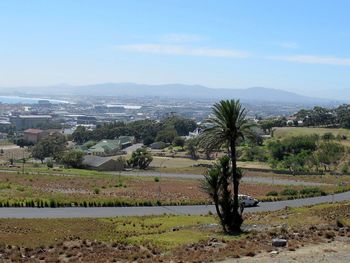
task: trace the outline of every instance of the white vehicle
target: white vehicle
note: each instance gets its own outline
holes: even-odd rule
[[[248,207],[248,206],[252,207],[253,206],[257,206],[259,202],[260,201],[252,197],[247,195],[240,194],[238,195],[239,201],[240,203],[244,205],[244,207]]]

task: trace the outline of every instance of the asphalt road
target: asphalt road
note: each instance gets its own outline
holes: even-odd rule
[[[261,177],[247,176],[242,178],[242,182],[255,183],[273,184],[278,185],[291,185],[314,186],[318,186],[327,185],[324,183],[312,182],[308,182],[299,180],[291,179],[281,179],[270,177]],[[200,179],[204,179],[203,175],[196,174],[176,173],[163,173],[151,171],[136,172],[134,171],[124,171],[119,174],[131,176],[143,176],[154,177],[177,178],[181,178]],[[119,173],[113,172],[113,174],[117,174]]]
[[[0,208],[0,218],[99,218],[121,216],[133,216],[156,215],[160,215],[165,213],[170,214],[188,214],[195,215],[206,214],[210,211],[215,214],[215,210],[213,206],[197,205],[199,206],[169,206],[147,207],[115,207],[87,208],[79,208],[81,207],[73,208]],[[326,196],[302,199],[273,202],[267,202],[261,203],[258,207],[246,208],[244,212],[274,211],[285,208],[286,206],[297,207],[329,202],[336,202],[350,200],[350,191],[344,193],[336,194],[333,196]]]

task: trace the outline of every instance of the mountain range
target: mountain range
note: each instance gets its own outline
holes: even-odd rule
[[[0,88],[1,93],[21,95],[19,94],[34,95],[65,96],[99,96],[130,97],[158,97],[182,99],[198,99],[213,100],[235,98],[245,102],[273,102],[297,104],[308,104],[329,105],[341,103],[343,101],[320,98],[310,97],[287,91],[261,87],[255,87],[244,89],[216,89],[198,85],[172,84],[156,85],[152,85],[129,83],[101,83],[103,84],[83,85],[79,85],[75,86],[66,84],[43,87],[27,87],[5,88]]]

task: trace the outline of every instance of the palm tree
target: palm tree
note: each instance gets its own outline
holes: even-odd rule
[[[241,223],[243,222],[241,214],[238,212],[239,206],[239,201],[238,197],[239,189],[239,182],[242,175],[241,171],[237,168],[236,157],[236,146],[239,140],[244,138],[253,134],[251,130],[252,125],[248,121],[246,117],[246,110],[242,106],[239,100],[223,100],[213,105],[213,116],[208,119],[208,122],[210,127],[204,130],[201,136],[200,141],[202,146],[207,149],[219,149],[223,147],[228,149],[231,162],[231,167],[233,191],[233,214],[237,232],[240,230]]]

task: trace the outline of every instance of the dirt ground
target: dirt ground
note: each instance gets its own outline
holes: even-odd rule
[[[295,251],[285,251],[281,252],[275,251],[268,253],[263,253],[256,256],[254,258],[250,257],[245,257],[238,259],[229,259],[219,262],[222,263],[251,263],[255,262],[264,263],[292,263],[296,262],[301,263],[312,263],[316,262],[331,263],[342,263],[349,262],[350,258],[350,238],[341,240],[328,243],[317,244],[304,247],[299,249]]]
[[[301,262],[307,263],[316,262],[347,262],[350,255],[350,203],[340,203],[336,204],[324,204],[310,207],[294,208],[286,208],[275,212],[247,213],[242,233],[238,235],[225,235],[212,216],[174,216],[166,215],[155,217],[126,217],[102,219],[0,219],[0,262],[142,262],[146,263],[155,262],[217,262],[232,263],[239,262],[246,263],[257,262],[261,263],[274,262],[282,263]],[[282,238],[287,240],[287,246],[283,248],[277,248],[272,245],[272,240],[276,238]]]

